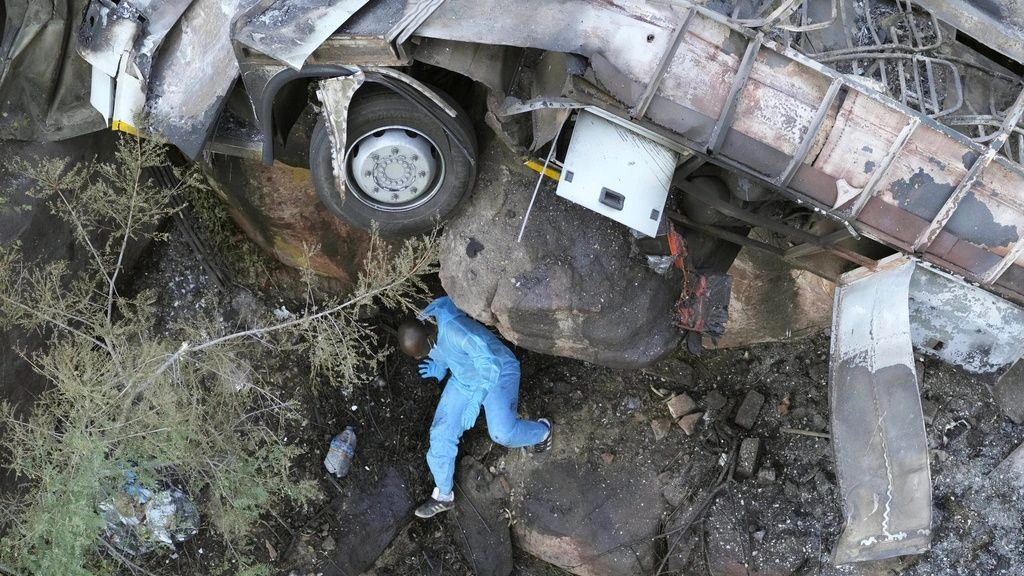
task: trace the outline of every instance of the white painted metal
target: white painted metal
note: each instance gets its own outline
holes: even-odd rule
[[[663,213],[673,173],[677,164],[677,154],[670,149],[632,131],[583,110],[578,116],[556,193],[560,196],[619,222],[652,237],[656,235]]]

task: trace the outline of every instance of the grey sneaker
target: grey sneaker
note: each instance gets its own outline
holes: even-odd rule
[[[548,434],[544,439],[531,447],[530,451],[535,454],[546,452],[552,447],[553,441],[553,430],[551,422],[545,418],[541,418],[537,420],[548,427]]]
[[[430,518],[442,512],[450,510],[454,507],[454,500],[448,501],[442,501],[431,497],[420,505],[414,512],[417,517],[425,519]]]

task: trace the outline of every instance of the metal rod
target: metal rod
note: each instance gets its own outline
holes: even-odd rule
[[[900,132],[879,164],[858,196],[851,210],[851,217],[856,218],[873,195],[876,188],[882,178],[889,170],[897,157],[921,122],[919,118],[913,117]]]
[[[822,246],[822,238],[806,231],[791,227],[781,223],[774,219],[744,210],[714,196],[696,181],[691,181],[687,192],[695,197],[700,201],[710,206],[723,214],[743,221],[754,226],[770,230],[796,240]],[[863,267],[873,269],[876,265],[876,261],[872,259],[847,249],[834,246],[823,246],[826,250],[844,259]]]
[[[835,78],[832,83],[815,113],[798,149],[783,172],[775,180],[776,185],[784,187],[788,186],[805,159],[827,114],[844,83],[842,78]]]
[[[986,167],[990,164],[1006,142],[1012,130],[1016,126],[1024,112],[1024,91],[1022,91],[1009,111],[997,135],[990,144],[987,150],[974,161],[964,178],[957,186],[932,221],[920,232],[913,245],[913,252],[919,252],[928,248],[955,213],[960,203],[977,181]]]
[[[774,255],[796,268],[810,272],[818,276],[834,282],[838,281],[838,275],[815,269],[811,266],[797,259],[792,259],[785,256],[784,250],[778,247],[737,233],[698,223],[691,220],[683,214],[673,211],[665,211],[668,217],[686,227],[739,246],[755,249]]]
[[[756,60],[756,56],[763,42],[763,33],[758,33],[748,44],[730,88],[723,111],[712,131],[707,147],[707,154],[714,154],[724,140],[727,126],[730,125],[738,104],[738,95],[748,79],[751,71]]]
[[[663,56],[640,101],[631,114],[634,118],[642,118],[645,114],[664,77],[666,71],[677,53],[686,31],[695,13],[694,8],[689,8],[683,21],[675,30],[670,41],[670,46]]]
[[[545,161],[542,169],[539,174],[537,183],[534,190],[529,204],[523,219],[523,222],[516,242],[520,244],[537,196],[549,165],[555,153],[560,135],[566,121],[568,120],[569,114],[567,114],[559,125],[559,128],[551,144],[551,147]]]

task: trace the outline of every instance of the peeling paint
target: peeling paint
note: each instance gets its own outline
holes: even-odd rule
[[[875,162],[870,160],[865,162],[864,167],[864,173],[867,174],[871,174],[874,170],[876,166]]]
[[[894,181],[890,186],[889,191],[892,199],[896,201],[898,206],[924,219],[931,221],[938,213],[955,188],[952,184],[936,182],[931,174],[926,172],[923,168],[919,168],[909,179],[902,179]]]
[[[1016,226],[999,224],[996,220],[990,207],[974,194],[968,194],[960,203],[956,211],[946,226],[947,231],[974,243],[991,247],[1002,246],[1008,246],[1018,239],[1020,235]]]

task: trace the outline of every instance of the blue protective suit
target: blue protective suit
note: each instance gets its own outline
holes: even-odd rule
[[[430,430],[430,444],[427,454],[427,461],[439,493],[445,495],[452,493],[454,471],[459,441],[464,431],[474,426],[482,405],[485,413],[489,435],[494,442],[512,448],[534,445],[543,440],[549,429],[544,423],[517,419],[517,409],[520,374],[519,362],[513,353],[490,331],[458,309],[448,297],[440,297],[426,307],[423,314],[436,320],[438,328],[437,340],[421,369],[421,375],[443,379],[446,369],[452,373],[441,395]]]

